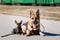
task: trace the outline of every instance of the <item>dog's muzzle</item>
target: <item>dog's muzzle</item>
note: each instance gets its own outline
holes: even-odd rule
[[[37,24],[36,21],[34,21],[32,27],[34,28],[38,28],[36,24]]]
[[[30,27],[36,29],[37,28],[39,28],[34,24]]]

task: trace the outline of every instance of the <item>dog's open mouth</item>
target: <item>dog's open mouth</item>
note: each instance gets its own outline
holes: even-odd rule
[[[37,27],[38,29],[37,25],[33,24],[32,28],[36,29]]]
[[[33,28],[36,28],[36,25],[33,24]]]

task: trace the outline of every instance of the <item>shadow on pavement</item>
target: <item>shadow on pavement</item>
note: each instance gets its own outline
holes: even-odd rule
[[[60,34],[53,33],[45,32],[43,33],[47,36],[60,36]]]
[[[60,34],[55,33],[45,32],[44,33],[45,35],[43,36],[60,36]],[[28,35],[31,36],[35,36],[40,34],[30,34],[32,35]]]

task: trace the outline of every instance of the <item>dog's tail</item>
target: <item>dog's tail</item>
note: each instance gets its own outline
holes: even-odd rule
[[[7,34],[0,37],[6,37],[11,35],[15,35],[11,33],[12,34]]]

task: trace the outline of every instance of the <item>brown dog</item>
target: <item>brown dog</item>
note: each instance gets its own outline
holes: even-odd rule
[[[32,10],[30,11],[30,19],[28,23],[27,31],[26,31],[26,34],[27,36],[30,35],[31,32],[32,31],[34,32],[34,35],[36,33],[37,34],[38,33],[38,34],[40,34],[40,35],[45,35],[40,31],[40,15],[39,15],[39,10],[37,10],[36,14],[34,14],[34,12]],[[37,33],[36,32],[37,32]]]

